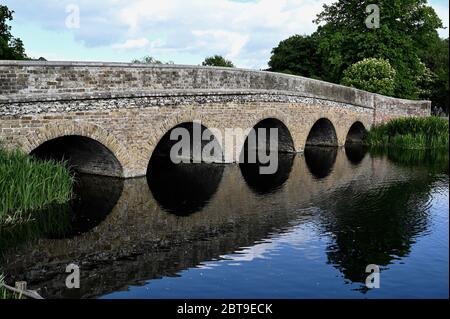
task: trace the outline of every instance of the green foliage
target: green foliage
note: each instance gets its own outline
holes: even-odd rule
[[[396,72],[387,60],[381,59],[369,58],[358,62],[352,65],[344,71],[341,83],[345,85],[372,92],[391,96],[394,94],[395,86]]]
[[[449,108],[449,39],[440,39],[439,36],[435,35],[419,48],[419,56],[428,68],[428,78],[423,82],[422,87],[421,98],[431,100],[433,108],[435,112],[439,109],[448,114]]]
[[[280,42],[278,46],[272,50],[272,55],[268,64],[270,72],[271,71],[304,76],[312,78],[321,78],[321,59],[317,52],[318,45],[317,40],[314,36],[308,36],[294,35],[287,39]]]
[[[0,149],[0,226],[5,226],[19,224],[28,222],[32,217],[33,211],[40,210],[52,204],[61,204],[67,202],[72,197],[72,190],[73,178],[68,168],[64,165],[51,161],[42,161],[31,157],[19,151],[7,152]]]
[[[448,120],[436,117],[419,118],[414,117],[391,120],[387,123],[379,125],[371,129],[366,139],[366,143],[373,147],[390,147],[394,146],[399,148],[410,149],[426,149],[449,148],[449,124]]]
[[[11,27],[6,22],[13,20],[13,11],[9,10],[7,6],[3,5],[0,5],[0,59],[7,60],[20,60],[27,59],[24,48],[23,43],[19,38],[15,38],[11,35],[10,31]]]
[[[365,22],[367,18],[366,7],[374,2],[370,0],[340,0],[324,6],[323,11],[318,15],[316,22],[321,24],[311,36],[295,36],[283,41],[273,50],[269,65],[271,71],[290,73],[316,78],[336,83],[341,83],[343,76],[343,72],[352,65],[367,58],[376,58],[388,60],[396,72],[394,96],[404,98],[416,99],[436,93],[429,90],[437,86],[435,80],[430,71],[436,74],[441,73],[439,85],[439,100],[442,104],[448,91],[445,86],[446,75],[443,68],[439,67],[440,72],[436,72],[432,64],[448,65],[448,48],[445,58],[445,50],[438,48],[440,44],[435,44],[437,50],[440,54],[428,53],[429,46],[433,46],[432,39],[439,39],[436,29],[442,27],[442,22],[438,17],[433,8],[427,5],[427,0],[380,0],[375,2],[380,8],[380,28],[368,29]]]
[[[420,93],[419,84],[425,70],[419,58],[419,44],[433,35],[437,34],[436,29],[442,27],[442,23],[432,8],[427,5],[427,0],[381,0],[376,2],[380,9],[380,28],[374,29],[367,28],[365,22],[367,15],[365,11],[366,6],[374,2],[369,0],[355,1],[341,0],[328,6],[324,6],[324,11],[318,15],[317,23],[325,21],[325,25],[319,27],[317,31],[320,37],[319,51],[327,60],[330,66],[327,78],[338,82],[344,70],[354,63],[365,58],[381,58],[389,60],[391,64],[397,72],[395,95],[399,97],[417,99]]]
[[[227,60],[223,57],[219,55],[213,55],[215,56],[207,57],[202,63],[202,65],[205,66],[210,66],[225,67],[229,67],[233,68],[235,66],[234,65],[231,61]]]
[[[157,65],[164,64],[174,64],[174,62],[173,61],[163,62],[154,58],[150,56],[144,56],[143,58],[139,59],[135,59],[130,63],[141,64],[159,64]]]

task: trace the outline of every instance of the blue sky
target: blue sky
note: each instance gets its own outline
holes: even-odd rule
[[[311,34],[317,27],[312,21],[316,14],[320,12],[323,4],[334,2],[332,0],[139,0],[4,0],[0,2],[15,11],[12,33],[23,40],[28,55],[35,58],[42,56],[49,60],[108,61],[129,62],[133,59],[148,55],[164,61],[173,61],[178,64],[199,64],[207,55],[220,54],[230,59],[239,67],[259,69],[266,68],[271,49],[284,39],[293,34]],[[448,14],[449,2],[443,0],[428,0],[429,4],[434,7],[447,28],[449,20]],[[76,5],[79,10],[79,26],[74,18],[76,11],[69,5]],[[449,28],[438,31],[442,37],[449,37]]]

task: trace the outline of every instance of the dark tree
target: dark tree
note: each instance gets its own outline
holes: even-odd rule
[[[227,60],[223,57],[219,55],[213,55],[215,56],[207,57],[202,63],[202,65],[205,66],[209,66],[228,67],[234,67],[234,65],[231,61]]]
[[[27,59],[24,48],[23,43],[19,38],[14,38],[10,32],[11,28],[7,23],[12,20],[14,11],[9,10],[7,6],[3,5],[0,5],[0,59],[5,60],[20,60]]]
[[[304,76],[312,78],[316,78],[320,79],[322,76],[322,60],[318,52],[318,44],[316,36],[310,36],[294,35],[287,39],[280,42],[278,46],[272,50],[272,55],[268,64],[270,68],[269,71],[280,72],[284,73]]]

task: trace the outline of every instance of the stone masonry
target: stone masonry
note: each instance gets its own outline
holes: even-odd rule
[[[290,133],[295,151],[303,152],[310,130],[319,119],[326,118],[331,122],[337,137],[337,145],[344,145],[352,124],[359,122],[367,129],[393,118],[408,116],[426,116],[430,114],[430,103],[426,101],[412,101],[390,98],[347,87],[301,77],[260,71],[225,68],[171,65],[148,65],[113,63],[11,61],[0,61],[0,141],[8,148],[18,148],[30,153],[46,142],[65,136],[77,136],[89,138],[104,146],[119,164],[121,169],[110,170],[98,164],[92,173],[125,177],[145,176],[149,161],[160,139],[174,127],[182,123],[198,120],[207,128],[216,128],[223,132],[228,128],[251,128],[264,119],[273,118],[282,122]],[[234,146],[225,145],[223,152],[227,154],[241,149],[246,136],[240,136]]]

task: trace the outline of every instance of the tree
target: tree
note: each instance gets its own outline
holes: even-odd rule
[[[209,66],[228,67],[234,67],[234,65],[231,61],[227,60],[223,57],[219,55],[213,55],[215,56],[207,57],[202,63],[202,65],[205,66]]]
[[[318,53],[318,39],[314,35],[310,36],[294,35],[285,40],[281,41],[277,47],[272,50],[272,55],[268,64],[270,68],[269,71],[298,75],[319,79],[322,77],[322,67],[321,63],[322,59]]]
[[[163,62],[154,58],[150,56],[144,56],[143,58],[139,59],[135,59],[130,63],[141,64],[174,64],[174,62],[173,61]]]
[[[352,65],[343,72],[342,84],[375,93],[391,96],[394,94],[395,86],[396,71],[395,71],[387,60],[381,59],[369,58],[358,62]]]
[[[419,98],[421,91],[419,85],[427,70],[421,62],[419,55],[419,48],[431,38],[437,35],[436,29],[442,27],[442,22],[432,8],[426,5],[427,0],[382,0],[376,1],[380,8],[380,27],[371,29],[367,27],[365,21],[367,17],[366,7],[374,1],[368,0],[340,0],[330,5],[325,5],[323,12],[318,15],[316,22],[325,24],[318,27],[317,34],[319,41],[318,49],[319,53],[325,60],[324,79],[333,82],[338,82],[342,77],[343,71],[353,64],[365,58],[380,58],[388,60],[397,72],[394,96],[414,99]]]
[[[7,6],[3,5],[0,5],[0,59],[16,60],[20,60],[27,59],[23,43],[19,38],[14,38],[10,32],[11,28],[7,23],[13,19],[13,15],[14,11],[9,10]]]
[[[440,39],[437,35],[433,38],[428,40],[427,44],[420,48],[419,55],[421,59],[429,69],[428,79],[422,83],[422,93],[420,97],[432,101],[433,111],[438,114],[438,110],[445,112],[447,115],[449,112],[449,39]]]

